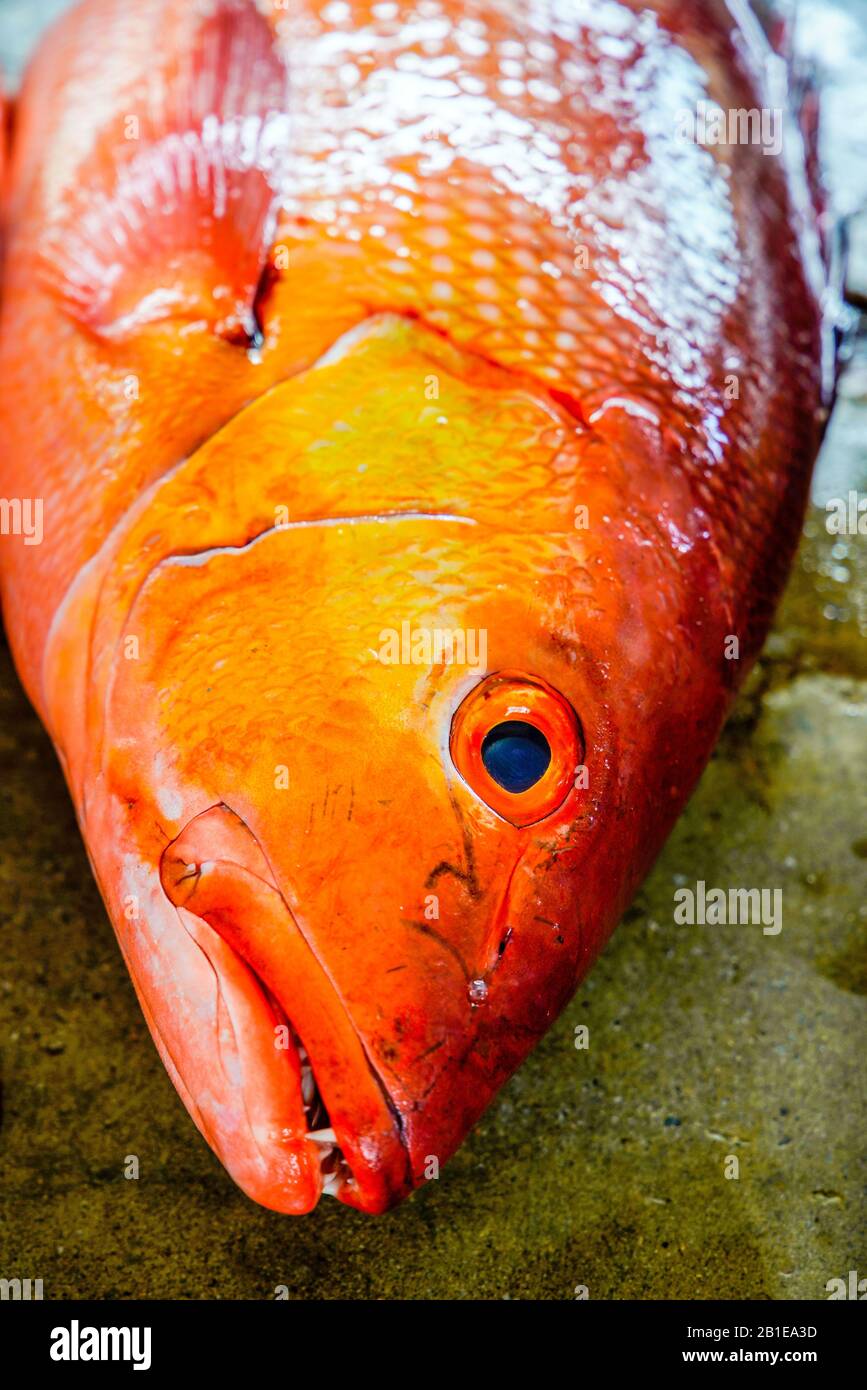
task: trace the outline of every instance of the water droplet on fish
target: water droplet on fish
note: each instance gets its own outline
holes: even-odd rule
[[[488,994],[488,984],[482,979],[471,980],[468,986],[468,997],[471,1003],[474,1007],[478,1007],[486,1002]]]

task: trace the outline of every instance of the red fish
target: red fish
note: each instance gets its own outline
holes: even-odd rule
[[[477,0],[289,0],[259,7],[247,0],[86,0],[51,31],[30,68],[17,107],[8,189],[0,351],[0,488],[9,525],[0,545],[5,616],[18,670],[59,752],[97,879],[157,1047],[196,1124],[243,1190],[270,1208],[305,1213],[324,1191],[370,1213],[390,1207],[438,1170],[573,994],[651,865],[707,761],[737,686],[761,647],[796,544],[828,402],[823,250],[806,127],[789,108],[784,65],[745,5],[714,0]]]

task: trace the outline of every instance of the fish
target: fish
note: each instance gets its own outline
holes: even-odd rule
[[[90,861],[153,1040],[191,1118],[239,1188],[277,1213],[308,1214],[323,1194],[375,1215],[429,1184],[570,1000],[638,890],[708,762],[735,694],[760,651],[799,541],[812,469],[833,399],[835,332],[828,309],[832,251],[815,154],[815,104],[795,80],[775,30],[740,0],[200,0],[83,0],[44,36],[17,97],[5,190],[0,359],[0,487],[9,523],[0,545],[4,618],[18,673],[59,754]]]

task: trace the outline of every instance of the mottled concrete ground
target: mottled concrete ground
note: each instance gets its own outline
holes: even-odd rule
[[[824,1298],[827,1280],[867,1266],[864,1139],[867,1127],[864,1051],[867,972],[867,793],[865,789],[867,538],[829,538],[820,506],[814,512],[776,629],[697,792],[643,892],[570,1008],[439,1179],[390,1216],[373,1221],[326,1200],[312,1216],[294,1221],[257,1209],[236,1190],[188,1121],[150,1042],[93,881],[52,749],[0,651],[0,1027],[3,1113],[0,1129],[0,1276],[43,1278],[46,1297],[268,1298],[281,1283],[293,1297],[573,1298],[576,1285],[587,1285],[591,1298]],[[768,937],[757,927],[677,927],[672,914],[674,888],[700,879],[719,887],[757,885],[783,888],[783,930]],[[817,501],[867,483],[867,361],[851,369],[818,477]],[[142,1160],[140,1181],[123,1179],[124,1157],[134,1152]],[[589,1050],[573,1046],[578,1023],[589,1026]],[[736,1181],[723,1175],[731,1155],[740,1162]]]

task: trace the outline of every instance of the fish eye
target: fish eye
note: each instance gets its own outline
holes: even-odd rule
[[[575,782],[576,770],[583,760],[584,745],[580,724],[570,702],[545,681],[515,672],[500,672],[486,678],[467,695],[453,716],[449,748],[454,766],[474,792],[503,819],[520,828],[546,818],[562,804]]]
[[[481,750],[482,760],[491,777],[508,792],[519,793],[529,790],[543,775],[551,761],[551,750],[545,735],[533,725],[521,720],[508,720],[497,724],[484,738]]]

